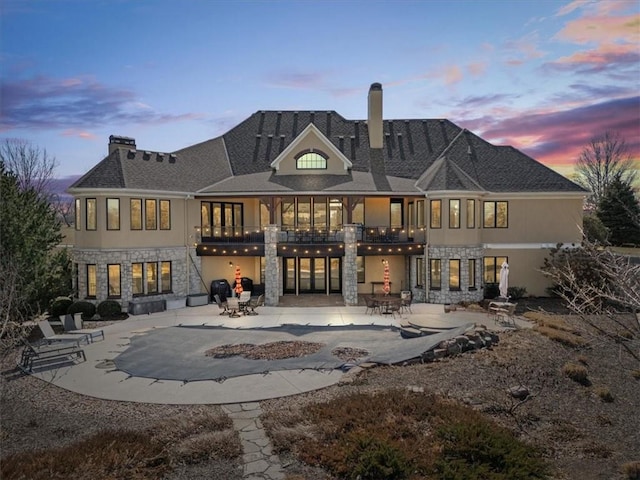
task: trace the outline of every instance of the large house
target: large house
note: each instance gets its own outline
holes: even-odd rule
[[[498,283],[502,262],[510,264],[509,284],[543,296],[548,283],[539,270],[550,248],[559,243],[580,243],[584,189],[511,146],[495,146],[446,119],[383,120],[383,88],[376,82],[369,87],[367,120],[347,120],[334,111],[259,111],[219,137],[172,152],[160,152],[139,148],[131,137],[110,136],[108,155],[68,189],[76,201],[76,239],[73,252],[77,298],[95,301],[117,299],[126,309],[129,303],[189,297],[206,293],[221,280],[233,283],[236,266],[254,291],[264,293],[267,305],[278,305],[281,295],[318,294],[342,294],[346,305],[357,305],[359,297],[381,291],[385,263],[389,267],[391,293],[412,290],[414,301],[445,303],[482,300],[485,286]]]

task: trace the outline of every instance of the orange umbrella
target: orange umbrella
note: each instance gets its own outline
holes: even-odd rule
[[[385,260],[384,262],[384,266],[383,283],[384,281],[383,290],[386,296],[390,293],[390,277],[389,266],[389,262]]]
[[[235,275],[235,292],[238,297],[239,297],[243,290],[241,279],[241,271],[239,266],[236,266]]]

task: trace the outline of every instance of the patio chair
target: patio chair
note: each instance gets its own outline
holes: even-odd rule
[[[262,294],[255,299],[251,299],[247,305],[247,315],[258,315],[258,312],[255,311],[256,308],[260,306],[264,305],[264,294]]]
[[[228,307],[227,301],[222,302],[219,295],[218,294],[214,294],[214,299],[216,303],[218,306],[222,311],[219,315],[227,315],[230,313]]]
[[[18,367],[26,373],[32,373],[34,366],[52,366],[64,362],[72,361],[74,357],[81,358],[86,362],[86,357],[84,352],[77,344],[68,342],[54,345],[46,344],[32,344],[23,339],[25,346],[22,352]]]
[[[371,297],[367,297],[365,298],[366,302],[366,308],[365,313],[373,314],[376,311],[381,314],[380,305],[379,303],[375,298]]]
[[[390,301],[388,304],[386,308],[386,312],[391,314],[395,320],[396,315],[399,315],[402,319],[402,303],[401,299],[396,301]]]
[[[239,317],[240,306],[239,302],[238,297],[231,297],[227,299],[227,305],[229,317]]]
[[[407,311],[412,314],[411,306],[412,300],[412,293],[409,291],[402,291],[401,294],[401,310],[403,311]]]
[[[101,329],[87,329],[83,328],[82,321],[80,314],[66,314],[63,318],[61,315],[62,324],[66,334],[87,335],[90,342],[93,343],[96,339],[101,338],[104,340],[104,331]]]
[[[506,326],[510,326],[516,328],[517,326],[515,322],[515,311],[517,304],[510,303],[503,308],[499,308],[495,310],[495,314],[496,322],[501,325]]]
[[[42,333],[43,339],[46,343],[50,344],[54,342],[64,342],[75,343],[79,346],[80,342],[84,340],[86,344],[90,344],[89,335],[87,334],[55,334],[54,330],[46,319],[37,322],[37,325]]]

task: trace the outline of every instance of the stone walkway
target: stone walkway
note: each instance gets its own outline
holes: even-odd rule
[[[258,402],[243,403],[223,405],[223,409],[233,421],[234,428],[239,434],[244,453],[242,459],[244,463],[243,470],[243,478],[249,480],[284,480],[285,476],[278,456],[273,453],[270,441],[259,419],[262,411]]]

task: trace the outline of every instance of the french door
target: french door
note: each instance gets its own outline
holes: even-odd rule
[[[313,293],[339,293],[341,290],[341,258],[325,257],[284,257],[284,293],[294,293],[298,294]]]

